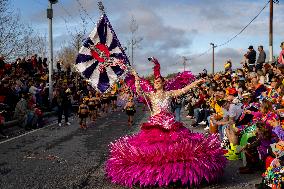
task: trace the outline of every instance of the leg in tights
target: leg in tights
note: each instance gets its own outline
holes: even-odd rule
[[[62,106],[58,106],[58,123],[61,123],[62,119],[63,110]]]

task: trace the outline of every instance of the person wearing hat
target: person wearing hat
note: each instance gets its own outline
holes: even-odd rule
[[[280,64],[284,64],[284,42],[281,42],[280,46],[281,50],[281,51],[278,58],[278,63]]]
[[[243,56],[247,57],[245,58],[248,59],[249,72],[253,72],[255,67],[256,56],[256,52],[251,44],[248,49],[249,51]]]
[[[228,127],[226,127],[225,131],[229,140],[230,144],[230,148],[227,154],[224,155],[230,160],[235,160],[239,159],[238,155],[236,154],[237,152],[237,148],[239,141],[238,142],[238,137],[235,125],[236,122],[241,115],[243,111],[242,105],[237,98],[238,94],[236,89],[234,88],[230,88],[228,91],[228,95],[226,98],[226,99],[229,103],[228,115],[229,119],[230,123],[229,121]]]
[[[246,91],[245,90],[242,94],[243,101],[248,102],[246,101],[250,99],[252,94],[250,92]],[[249,104],[245,104],[243,105],[247,105]]]
[[[225,71],[226,72],[231,72],[232,70],[232,61],[230,59],[226,61],[224,65]]]

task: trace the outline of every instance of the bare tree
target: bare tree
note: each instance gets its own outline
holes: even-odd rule
[[[37,47],[38,52],[41,57],[46,57],[47,55],[47,38],[46,34],[42,35],[38,35],[40,34],[36,35],[36,39]]]
[[[141,42],[143,39],[142,37],[138,37],[137,34],[139,27],[134,16],[132,16],[130,24],[131,39],[128,42],[128,50],[130,45],[131,49],[131,64],[133,67],[134,63],[134,50],[137,48],[141,48],[140,46]]]
[[[20,21],[20,15],[11,8],[8,0],[0,0],[0,54],[2,54],[8,59],[14,58],[18,54],[17,50],[21,49],[20,45],[22,40],[23,40],[23,30],[24,26]]]
[[[84,38],[84,33],[82,32],[76,32],[78,33],[74,33],[72,36],[72,40],[71,43],[73,47],[74,47],[77,52],[78,53],[82,45],[82,42]]]
[[[46,35],[42,35],[34,31],[34,30],[31,25],[26,25],[23,29],[24,33],[23,34],[23,40],[19,43],[17,53],[18,56],[29,56],[35,54],[37,54],[42,57],[46,57],[47,53],[47,40]]]
[[[62,60],[62,64],[66,70],[69,66],[70,67],[72,68],[73,66],[78,53],[76,49],[74,47],[70,46],[68,47],[62,47],[58,53],[58,58],[61,62]]]
[[[34,53],[34,35],[33,37],[34,32],[33,28],[31,26],[27,26],[25,29],[23,36],[24,34],[23,39],[20,43],[22,48],[17,51],[18,52],[18,56],[25,56],[23,55],[28,56]]]

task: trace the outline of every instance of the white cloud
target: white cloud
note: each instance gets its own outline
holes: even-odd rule
[[[204,0],[200,1],[190,0],[181,0],[177,1],[167,0],[105,0],[104,3],[107,14],[120,41],[124,46],[130,37],[129,26],[132,14],[135,17],[139,26],[138,35],[144,38],[141,44],[142,48],[135,51],[135,64],[138,70],[142,75],[152,72],[150,63],[146,63],[149,56],[156,56],[160,61],[162,65],[162,72],[165,76],[168,73],[184,70],[181,62],[181,56],[188,55],[192,57],[209,48],[209,42],[220,44],[230,38],[241,30],[261,9],[267,1],[263,0],[252,1],[242,0],[237,1],[219,0]],[[87,23],[86,29],[89,33],[95,25],[91,22],[97,22],[100,14],[97,7],[97,1],[93,0],[79,0],[90,16],[87,16],[78,4],[76,0],[72,1],[60,1],[59,4],[54,5],[54,31],[56,38],[55,45],[61,45],[63,39],[67,41],[69,40],[63,18],[66,19],[69,30],[82,29],[82,21],[80,17],[83,17]],[[255,46],[262,44],[268,50],[268,21],[269,7],[267,7],[259,17],[237,38],[227,45],[216,49],[216,66],[215,70],[221,70],[226,59],[231,58],[234,65],[238,65],[247,47],[251,44]],[[284,25],[283,19],[284,13],[284,4],[274,5],[274,42],[278,48],[280,42],[284,40],[282,36]],[[205,68],[211,71],[212,54],[209,53],[201,57],[197,58],[190,62],[187,68],[195,72],[201,71]],[[33,21],[35,26],[43,27],[43,22],[47,27],[46,8],[38,9],[39,9],[28,18]],[[67,15],[66,9],[71,16]]]

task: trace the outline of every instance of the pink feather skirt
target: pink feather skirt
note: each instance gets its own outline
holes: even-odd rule
[[[106,163],[105,171],[108,178],[114,183],[130,187],[134,185],[147,186],[166,186],[174,182],[181,181],[182,185],[195,186],[200,185],[201,181],[205,179],[208,183],[217,181],[219,177],[223,174],[223,170],[226,164],[226,159],[223,154],[219,139],[216,135],[210,135],[206,138],[203,134],[197,133],[192,133],[179,122],[175,122],[172,115],[168,113],[163,113],[150,117],[149,121],[143,124],[140,132],[131,136],[126,136],[121,138],[110,144],[110,156]],[[165,129],[165,120],[167,120],[168,125]],[[164,119],[160,119],[162,116]]]

